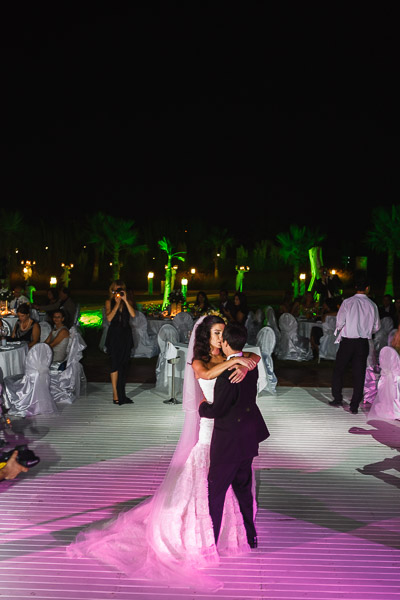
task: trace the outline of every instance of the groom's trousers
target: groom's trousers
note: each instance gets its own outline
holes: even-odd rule
[[[235,495],[236,495],[243,518],[248,541],[256,537],[256,532],[254,522],[254,506],[252,488],[252,464],[253,458],[248,458],[243,460],[238,464],[231,465],[227,464],[210,465],[208,481],[209,508],[214,530],[215,542],[217,543],[220,531],[226,492],[231,484]]]

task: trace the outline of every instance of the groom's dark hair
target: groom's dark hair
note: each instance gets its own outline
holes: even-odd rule
[[[224,328],[222,336],[224,341],[234,350],[241,351],[243,348],[247,340],[247,329],[242,325],[238,323],[230,323]]]

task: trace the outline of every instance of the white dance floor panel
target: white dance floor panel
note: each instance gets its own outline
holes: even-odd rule
[[[214,598],[286,600],[385,600],[400,599],[400,423],[375,422],[367,424],[365,412],[355,415],[327,405],[330,395],[328,389],[277,388],[277,396],[261,395],[259,404],[272,436],[262,444],[259,457],[255,460],[258,502],[257,525],[260,546],[244,557],[222,559],[219,567],[208,571],[224,582],[224,589],[212,594],[193,592],[186,588],[168,588],[142,580],[130,579],[91,559],[69,559],[64,550],[82,528],[96,521],[106,519],[151,495],[162,480],[178,439],[183,421],[182,405],[166,405],[150,386],[130,385],[127,391],[136,403],[120,407],[112,405],[110,384],[88,384],[88,394],[73,405],[63,407],[59,416],[14,422],[14,433],[8,438],[14,445],[26,442],[42,458],[39,465],[13,482],[0,482],[0,599],[104,600]]]

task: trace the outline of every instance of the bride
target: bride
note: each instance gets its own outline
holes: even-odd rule
[[[213,390],[216,379],[226,369],[233,369],[230,377],[233,384],[244,379],[248,369],[255,368],[260,357],[252,353],[226,361],[221,351],[222,333],[225,326],[224,320],[218,316],[210,315],[201,318],[197,321],[189,344],[183,391],[183,406],[185,417],[182,433],[164,480],[152,497],[104,524],[101,529],[95,527],[80,533],[75,541],[66,549],[70,557],[90,556],[113,567],[131,577],[141,577],[174,585],[182,584],[200,588],[217,589],[221,584],[198,569],[218,564],[220,555],[233,556],[250,550],[238,503],[231,488],[227,492],[220,535],[216,547],[211,519],[208,508],[208,493],[207,478],[209,466],[209,452],[214,420],[199,418],[198,407],[204,396],[208,402],[213,402]]]

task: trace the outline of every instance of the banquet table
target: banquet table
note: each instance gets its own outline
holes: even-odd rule
[[[156,319],[158,318],[147,318],[147,323],[148,333],[151,334],[158,334],[159,331],[161,327],[165,324],[172,324],[172,319],[164,318]]]
[[[314,322],[316,321],[312,321],[301,319],[297,319],[298,327],[298,332],[299,336],[304,337],[310,339],[312,327],[318,327],[322,329],[322,322],[320,321]]]
[[[178,393],[177,395],[181,395],[181,391],[183,387],[183,382],[188,348],[188,344],[182,343],[173,344],[177,349],[178,353],[176,357],[180,359],[175,365],[175,375],[176,389]],[[259,360],[258,365],[259,376],[258,383],[258,394],[267,386],[267,374],[263,360]],[[261,357],[261,349],[257,346],[246,344],[242,351],[247,352],[253,352]],[[171,376],[172,371],[172,367],[169,363],[168,368],[168,376]]]
[[[19,341],[15,342],[7,342],[6,346],[0,346],[0,381],[2,381],[5,377],[15,375],[21,375],[24,373],[25,361],[28,350],[28,345],[26,342]]]

